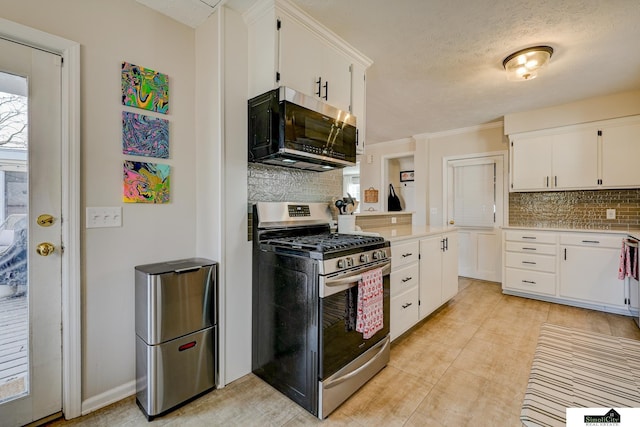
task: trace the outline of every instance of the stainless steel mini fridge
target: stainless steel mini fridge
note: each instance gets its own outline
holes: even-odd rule
[[[135,266],[135,316],[136,338],[136,402],[149,420],[215,388],[218,379],[217,300],[217,263],[206,259],[192,258],[183,260]]]

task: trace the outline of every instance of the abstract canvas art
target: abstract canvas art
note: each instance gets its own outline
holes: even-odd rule
[[[169,120],[122,111],[122,134],[123,154],[162,158],[169,158]]]
[[[142,67],[126,62],[122,62],[121,72],[122,84],[122,104],[129,106],[167,114],[169,105],[169,95],[168,76],[150,69]]]
[[[123,201],[127,203],[144,203],[165,204],[170,202],[170,165],[163,164],[129,161],[125,160],[123,171]]]

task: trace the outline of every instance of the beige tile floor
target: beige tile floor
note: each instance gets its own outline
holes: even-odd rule
[[[322,424],[346,426],[520,426],[519,415],[541,324],[545,322],[640,340],[640,331],[632,318],[505,295],[497,283],[459,278],[460,292],[455,298],[393,343],[390,364],[326,419]],[[318,424],[319,421],[258,378],[250,374],[223,388],[212,392],[154,421],[153,426],[302,426]],[[76,420],[53,422],[53,426],[142,426],[148,423],[131,397]]]

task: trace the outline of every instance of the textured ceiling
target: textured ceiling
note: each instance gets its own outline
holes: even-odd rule
[[[367,143],[395,140],[416,135],[473,126],[501,119],[505,114],[550,106],[592,97],[640,88],[640,0],[394,0],[290,0],[374,61],[367,73]],[[551,45],[555,51],[549,66],[537,79],[526,82],[508,82],[502,66],[503,59],[518,49],[540,44]],[[241,8],[251,4],[250,0],[236,1]],[[171,2],[192,2],[201,0],[161,0]]]

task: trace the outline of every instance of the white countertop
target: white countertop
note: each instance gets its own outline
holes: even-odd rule
[[[367,210],[356,213],[354,213],[354,215],[359,216],[390,216],[405,215],[412,214],[415,212],[409,211],[370,211]]]
[[[609,234],[614,234],[627,235],[640,240],[640,228],[630,228],[630,227],[615,229],[597,229],[593,228],[589,229],[567,228],[536,227],[512,226],[503,226],[502,229],[507,230],[519,230],[542,231],[565,232],[586,233]]]
[[[437,227],[425,226],[403,225],[398,225],[396,226],[392,225],[378,228],[363,228],[362,231],[367,232],[373,232],[378,234],[391,242],[424,237],[449,231],[455,230],[455,227]]]

